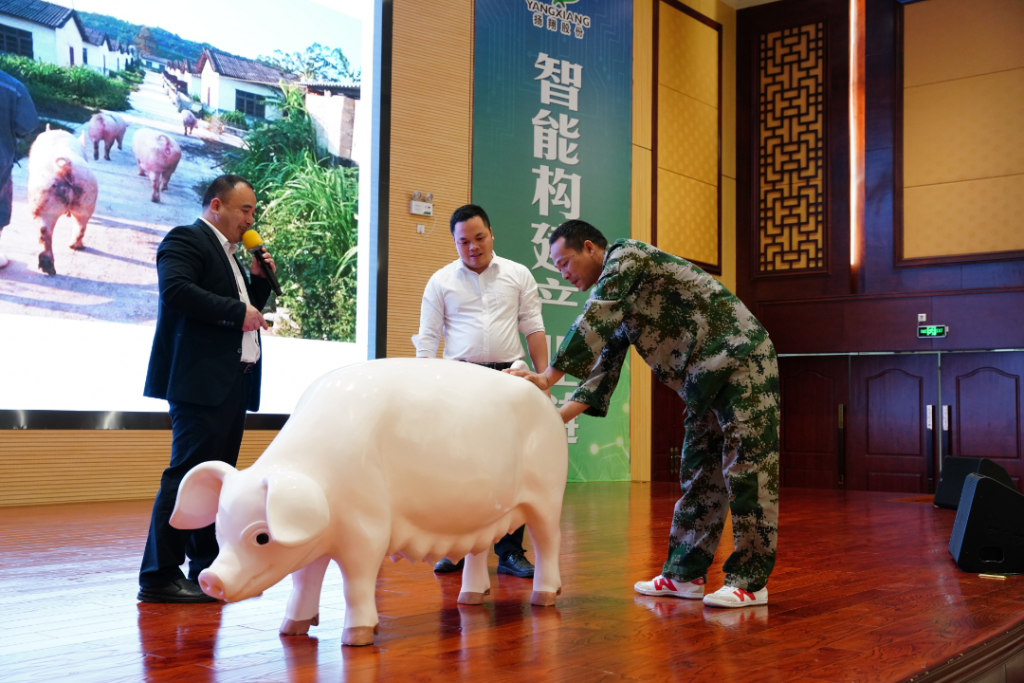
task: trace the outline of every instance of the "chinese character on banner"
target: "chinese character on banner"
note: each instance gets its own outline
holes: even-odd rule
[[[584,27],[578,24],[575,27],[574,34],[577,39],[582,39],[584,35]]]
[[[572,27],[571,22],[562,20],[561,25],[561,33],[564,35],[571,35]]]
[[[545,24],[544,18],[541,13],[538,12],[533,14],[533,25],[536,27],[543,28]]]
[[[531,242],[535,245],[534,251],[536,262],[531,269],[543,268],[555,272],[559,272],[551,260],[550,253],[550,245],[548,239],[549,234],[555,226],[552,226],[546,223],[534,223],[530,225],[535,229],[535,235]]]
[[[557,60],[550,57],[545,53],[540,53],[534,67],[541,69],[541,74],[534,79],[541,81],[541,103],[545,105],[555,105],[564,106],[573,111],[578,111],[578,96],[582,83],[582,65],[574,64],[566,60]]]
[[[578,145],[568,140],[579,138],[578,119],[570,117],[564,113],[559,115],[559,120],[555,121],[548,109],[541,109],[532,121],[534,128],[534,158],[550,160],[557,160],[568,165],[575,165],[579,163],[579,159],[575,154]]]
[[[576,291],[574,287],[561,284],[559,280],[548,276],[545,283],[537,283],[542,305],[547,304],[571,307],[578,307],[578,302],[569,301],[569,297]]]
[[[539,209],[540,216],[549,216],[549,204],[566,208],[562,212],[566,219],[579,219],[581,177],[577,174],[567,174],[562,168],[555,168],[553,173],[546,164],[532,170],[537,176],[533,204],[539,204]]]
[[[548,17],[547,22],[547,26],[548,30],[558,32],[558,19],[554,17]]]

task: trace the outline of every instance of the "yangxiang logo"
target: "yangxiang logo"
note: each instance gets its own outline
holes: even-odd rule
[[[553,32],[559,32],[564,35],[572,35],[581,40],[584,36],[584,29],[591,29],[591,18],[586,15],[569,10],[567,5],[573,5],[581,0],[550,0],[550,4],[546,4],[540,0],[526,0],[527,8],[533,15],[533,25],[538,28],[545,28]]]

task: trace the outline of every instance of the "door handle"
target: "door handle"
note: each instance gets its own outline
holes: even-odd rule
[[[845,489],[845,437],[844,414],[844,404],[838,404],[838,432],[837,455],[838,483],[839,489]]]
[[[941,451],[943,456],[948,456],[952,455],[952,431],[951,427],[952,421],[952,405],[942,405],[942,429],[941,433],[942,439],[942,447]]]
[[[931,405],[926,405],[926,437],[925,441],[926,461],[927,493],[934,493],[935,449],[934,410],[935,406]]]

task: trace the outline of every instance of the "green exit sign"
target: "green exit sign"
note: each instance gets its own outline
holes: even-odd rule
[[[942,325],[917,325],[917,334],[918,338],[946,338],[948,331],[948,326]]]

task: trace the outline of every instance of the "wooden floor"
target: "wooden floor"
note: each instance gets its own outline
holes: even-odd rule
[[[259,597],[238,604],[181,606],[136,603],[137,571],[148,521],[149,504],[131,502],[0,509],[0,678],[4,681],[284,681],[602,681],[823,682],[928,680],[955,661],[976,661],[961,672],[965,681],[983,652],[1001,642],[1006,653],[1024,644],[1024,576],[997,581],[958,572],[945,550],[955,513],[894,494],[783,490],[778,565],[769,582],[770,606],[732,610],[707,609],[700,602],[638,596],[631,584],[659,573],[677,487],[669,484],[575,484],[567,487],[563,518],[562,595],[556,608],[530,607],[530,581],[496,574],[492,556],[492,594],[484,606],[457,606],[459,576],[435,577],[427,565],[385,562],[377,585],[381,630],[376,647],[342,648],[339,642],[344,610],[340,574],[333,565],[325,582],[320,625],[307,637],[280,637],[277,632],[291,583],[288,579]],[[732,544],[724,540],[708,583],[712,591],[722,584],[721,563]],[[1024,680],[1023,652],[1004,665],[1005,680]]]

